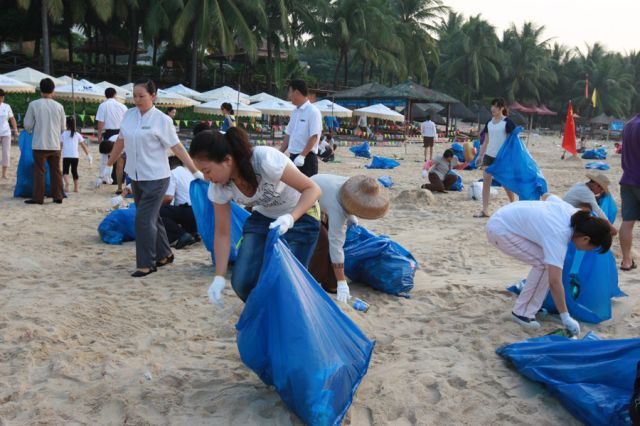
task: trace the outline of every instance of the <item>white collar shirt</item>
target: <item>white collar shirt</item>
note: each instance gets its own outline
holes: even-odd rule
[[[125,171],[130,178],[136,181],[146,181],[164,179],[170,177],[170,169],[166,150],[180,143],[174,126],[170,117],[154,107],[142,115],[137,107],[132,108],[127,111],[122,121],[118,138],[124,140],[124,149],[127,157]]]
[[[119,129],[125,113],[128,111],[127,107],[114,99],[111,98],[104,101],[99,105],[96,116],[96,120],[104,123],[104,130],[117,130]]]
[[[165,195],[173,197],[172,205],[179,206],[186,204],[191,206],[190,193],[190,187],[191,183],[194,179],[193,174],[184,167],[183,166],[179,166],[174,169],[171,172],[169,185]]]
[[[290,120],[284,132],[289,136],[289,142],[288,149],[291,154],[299,154],[303,152],[310,138],[315,135],[317,136],[316,141],[311,152],[318,154],[318,144],[322,131],[322,117],[319,110],[307,100],[304,104],[294,110],[291,115]]]

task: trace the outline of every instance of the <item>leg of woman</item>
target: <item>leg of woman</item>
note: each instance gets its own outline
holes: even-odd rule
[[[164,246],[158,243],[159,235],[158,225],[159,219],[159,213],[163,198],[167,188],[169,179],[165,179],[146,181],[133,181],[132,186],[134,193],[134,197],[136,204],[136,261],[138,269],[151,268],[155,267],[157,254],[167,256],[171,253],[168,247],[168,252],[160,253],[157,252],[158,248],[164,248]],[[162,233],[166,241],[166,233],[162,227]],[[167,247],[169,243],[165,241]]]
[[[160,260],[165,259],[172,255],[172,253],[164,223],[160,215],[160,209],[161,209],[163,200],[169,184],[169,177],[161,181],[163,182],[158,190],[157,195],[158,197],[156,209],[154,213],[156,220],[157,237],[156,238],[156,260]]]
[[[10,165],[10,160],[11,136],[3,136],[5,137],[0,137],[0,141],[2,146],[2,158],[0,163],[2,166],[2,179],[8,179],[8,168]]]
[[[71,173],[73,178],[74,186],[74,192],[79,192],[78,183],[79,179],[78,168],[79,160],[78,158],[75,158],[71,159]]]
[[[482,198],[482,202],[483,206],[482,211],[485,215],[489,215],[490,192],[491,188],[491,184],[493,179],[492,175],[485,171],[483,174],[483,183]]]
[[[504,188],[510,203],[511,203],[516,201],[516,197],[515,193],[510,190],[506,188]]]
[[[253,212],[251,216],[246,221],[243,228],[243,237],[233,269],[231,280],[231,284],[238,297],[245,302],[258,281],[263,259],[265,245],[271,219],[257,212]]]
[[[69,192],[69,171],[71,164],[69,160],[71,159],[67,158],[63,158],[63,168],[62,172],[64,184],[64,190],[65,192]]]
[[[292,254],[307,268],[316,246],[320,229],[320,221],[309,215],[305,214],[295,222],[294,227],[289,230],[283,236],[289,246]]]

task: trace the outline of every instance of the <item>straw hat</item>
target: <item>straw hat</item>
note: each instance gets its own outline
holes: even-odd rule
[[[608,186],[610,185],[610,181],[608,177],[605,175],[601,173],[593,173],[589,172],[591,173],[586,173],[586,177],[600,185],[605,193],[609,192]]]
[[[342,186],[339,193],[341,205],[348,213],[364,219],[377,219],[385,215],[389,207],[389,196],[387,190],[373,178],[362,175],[350,177]]]

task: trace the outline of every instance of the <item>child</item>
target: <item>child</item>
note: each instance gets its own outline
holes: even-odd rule
[[[90,164],[92,163],[92,158],[81,134],[76,131],[75,117],[71,116],[67,118],[66,124],[67,130],[63,132],[60,138],[62,146],[63,168],[64,191],[69,193],[69,182],[68,177],[70,168],[73,177],[74,185],[74,192],[78,192],[78,164],[79,160],[78,143],[81,146]]]

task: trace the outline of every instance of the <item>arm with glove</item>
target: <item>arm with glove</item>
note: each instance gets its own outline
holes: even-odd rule
[[[549,265],[549,284],[552,297],[558,311],[563,325],[570,331],[572,335],[577,336],[580,334],[580,325],[576,320],[572,318],[568,311],[565,299],[565,294],[562,279],[562,269],[556,266]]]
[[[309,178],[303,174],[289,163],[282,174],[281,181],[301,193],[299,200],[292,212],[279,217],[268,226],[271,229],[278,227],[280,235],[285,233],[294,226],[295,222],[307,212],[311,209],[321,195],[321,191],[318,185]]]
[[[329,216],[328,232],[329,240],[329,252],[333,269],[337,282],[337,293],[336,298],[339,302],[348,303],[350,298],[350,291],[344,271],[344,245],[346,238],[346,229],[352,224],[358,225],[358,221],[356,217],[352,215],[343,216],[333,217]]]
[[[230,252],[231,230],[231,208],[230,204],[214,204],[215,222],[214,240],[213,244],[214,248],[215,262],[215,277],[208,289],[208,295],[211,302],[219,306],[223,306],[222,292],[226,286],[226,276]]]

